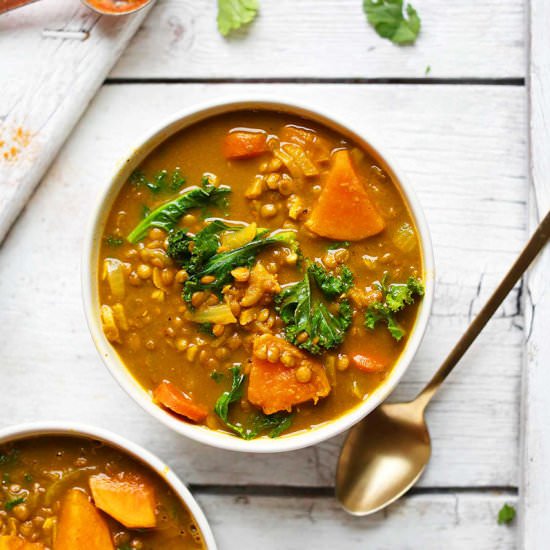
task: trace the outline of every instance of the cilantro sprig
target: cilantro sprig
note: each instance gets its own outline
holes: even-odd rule
[[[256,18],[259,7],[257,0],[218,0],[218,8],[217,23],[219,31],[223,36],[227,36],[231,32],[238,29],[251,22]]]
[[[415,42],[419,34],[421,27],[421,20],[417,12],[410,3],[406,3],[406,8],[403,0],[363,0],[363,8],[369,22],[380,36],[387,39],[398,45],[407,45]]]

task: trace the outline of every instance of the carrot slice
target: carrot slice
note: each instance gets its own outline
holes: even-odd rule
[[[0,537],[0,550],[44,550],[45,546],[41,543],[35,543],[29,542],[15,535],[4,535]]]
[[[265,414],[270,414],[280,411],[290,411],[294,405],[312,400],[316,403],[320,398],[325,397],[330,393],[331,388],[323,366],[318,362],[311,359],[299,349],[282,339],[269,334],[255,337],[253,351],[252,364],[249,376],[248,399],[251,403],[261,408]],[[264,351],[272,348],[277,348],[281,360],[274,363],[262,358]],[[298,380],[303,379],[304,371],[306,375],[306,382]],[[297,373],[298,369],[302,369],[302,373]]]
[[[88,495],[79,489],[71,489],[63,499],[58,521],[57,535],[54,545],[54,550],[73,550],[77,549],[96,550],[115,550],[109,529],[105,520],[97,509],[90,501]]]
[[[201,422],[205,420],[208,414],[208,410],[204,407],[194,403],[190,396],[179,390],[176,385],[169,381],[165,380],[159,384],[153,393],[154,399],[162,405],[176,413],[196,422]]]
[[[237,131],[231,131],[226,136],[223,145],[223,150],[224,156],[228,159],[246,159],[255,157],[267,151],[267,137],[265,133],[261,132]]]
[[[313,232],[321,236],[333,239],[354,241],[363,239],[381,232],[385,226],[384,221],[375,208],[359,178],[356,173],[348,150],[339,150],[333,155],[331,167],[325,183],[318,200],[308,220],[305,225]]]
[[[96,506],[128,528],[151,528],[156,526],[156,500],[154,488],[142,477],[137,474],[124,472],[114,476],[103,474],[92,476],[89,481],[93,498]]]
[[[375,373],[384,371],[387,367],[387,365],[375,359],[359,354],[355,354],[357,355],[352,356],[352,363],[355,367],[364,372],[371,373]]]

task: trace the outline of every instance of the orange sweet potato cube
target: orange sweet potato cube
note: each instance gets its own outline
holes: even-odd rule
[[[310,401],[316,402],[330,393],[331,387],[322,364],[312,359],[296,347],[282,339],[269,334],[255,337],[252,362],[249,378],[248,393],[248,400],[253,404],[261,408],[265,414],[270,414],[280,411],[291,411],[292,407],[298,404]],[[281,360],[275,363],[263,358],[264,350],[274,346],[277,347]]]

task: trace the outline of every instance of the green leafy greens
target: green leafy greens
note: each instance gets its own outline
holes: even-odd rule
[[[145,187],[154,193],[167,192],[177,192],[183,187],[187,180],[181,175],[179,167],[178,169],[177,167],[171,175],[167,170],[162,170],[158,172],[152,178],[147,178],[144,172],[138,169],[133,171],[130,177],[130,183],[138,187]]]
[[[416,11],[411,4],[406,3],[406,16],[404,12],[404,0],[363,0],[363,7],[369,23],[373,26],[376,32],[382,37],[390,40],[397,45],[405,45],[414,43],[421,29],[421,20]]]
[[[232,385],[230,390],[223,393],[218,399],[214,408],[215,412],[228,428],[244,439],[249,440],[255,438],[263,432],[268,431],[268,436],[271,438],[279,437],[284,431],[290,427],[292,423],[293,415],[285,413],[277,413],[270,415],[266,415],[262,413],[256,413],[251,420],[250,427],[246,427],[239,423],[234,423],[229,420],[229,408],[231,404],[240,400],[243,394],[246,375],[242,373],[240,365],[235,365],[230,368],[232,375]]]
[[[13,510],[16,506],[25,502],[25,497],[18,497],[13,499],[6,502],[4,507],[6,511],[10,511]]]
[[[259,252],[268,246],[277,245],[287,246],[293,250],[297,250],[296,236],[294,231],[282,231],[266,236],[267,231],[263,230],[259,231],[254,239],[241,247],[218,253],[221,235],[224,231],[239,229],[220,220],[215,220],[194,236],[189,235],[183,230],[171,232],[168,239],[168,255],[187,271],[188,278],[184,285],[183,297],[189,303],[193,294],[198,291],[208,291],[220,294],[223,287],[233,281],[231,271],[237,267],[251,267]],[[202,282],[202,278],[208,274],[214,277],[214,281],[207,283]]]
[[[147,232],[154,227],[160,228],[168,231],[172,230],[187,211],[194,208],[205,208],[212,205],[219,207],[223,207],[230,192],[230,188],[225,186],[217,187],[212,184],[205,178],[202,183],[201,187],[193,188],[170,201],[161,205],[147,215],[133,230],[128,236],[127,239],[130,243],[134,244],[146,236]]]
[[[516,516],[516,509],[511,505],[505,503],[498,513],[498,523],[499,525],[512,523]]]
[[[381,291],[383,300],[370,305],[367,310],[365,320],[365,326],[369,329],[373,330],[379,321],[385,322],[393,338],[398,341],[402,339],[405,334],[404,330],[395,319],[395,314],[403,310],[406,306],[414,303],[416,295],[420,297],[424,295],[424,287],[420,280],[413,277],[409,277],[406,283],[394,283],[387,286],[387,273],[383,278],[382,282],[376,283],[377,288]]]
[[[227,36],[230,32],[238,29],[244,25],[253,21],[257,14],[259,7],[257,0],[218,0],[218,9],[217,22],[219,31],[223,36]]]
[[[116,248],[117,247],[121,246],[124,242],[123,238],[113,235],[108,235],[105,239],[105,243],[110,247]]]
[[[285,324],[285,336],[288,341],[313,354],[319,354],[340,345],[343,341],[352,321],[352,311],[349,301],[345,298],[338,302],[338,312],[333,314],[322,300],[313,295],[312,288],[312,281],[316,282],[322,293],[328,298],[332,298],[347,291],[351,287],[353,280],[352,272],[346,267],[342,268],[340,275],[331,274],[318,264],[311,264],[307,268],[302,281],[286,286],[276,299],[276,309]]]

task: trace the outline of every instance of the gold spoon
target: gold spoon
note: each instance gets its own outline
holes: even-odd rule
[[[346,511],[357,516],[367,515],[379,511],[402,496],[418,479],[428,463],[431,452],[430,438],[424,415],[425,409],[436,392],[534,259],[550,238],[550,212],[548,212],[507,274],[428,384],[412,402],[384,404],[378,407],[350,431],[341,451],[336,476],[336,496]]]

